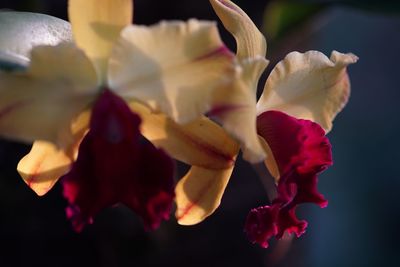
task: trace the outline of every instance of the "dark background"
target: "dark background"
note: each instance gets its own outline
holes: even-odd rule
[[[136,216],[124,207],[106,209],[97,217],[94,224],[88,227],[80,234],[74,233],[64,215],[65,201],[61,195],[61,189],[58,184],[46,197],[38,198],[20,179],[15,169],[20,158],[29,151],[29,146],[0,140],[0,266],[233,266],[291,266],[306,267],[371,266],[399,266],[400,188],[400,178],[398,173],[400,145],[397,141],[400,125],[399,111],[400,91],[400,18],[395,12],[367,11],[342,5],[326,9],[317,15],[305,25],[300,24],[280,40],[275,40],[267,54],[272,66],[289,52],[295,50],[303,52],[312,49],[321,51],[328,55],[333,50],[352,52],[360,57],[360,61],[349,68],[352,85],[352,97],[346,109],[339,115],[329,136],[332,144],[335,164],[320,177],[319,190],[329,199],[329,206],[323,210],[308,204],[299,210],[300,217],[309,219],[309,227],[305,235],[291,243],[288,252],[284,254],[284,244],[273,242],[271,248],[265,250],[248,242],[243,232],[243,225],[248,211],[252,208],[266,203],[266,195],[252,168],[246,163],[240,162],[225,193],[221,206],[213,216],[197,226],[185,227],[177,225],[173,217],[156,231],[147,234]],[[135,5],[135,24],[151,24],[163,19],[186,19],[192,17],[217,20],[207,0],[188,1],[180,0],[136,0]],[[0,0],[0,8],[44,13],[66,19],[66,0],[32,1]],[[268,1],[243,1],[236,1],[261,28],[264,10]],[[223,36],[233,49],[232,38],[224,32]],[[280,255],[284,255],[281,261],[276,261]]]

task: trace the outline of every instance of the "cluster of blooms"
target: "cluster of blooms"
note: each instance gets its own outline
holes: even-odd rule
[[[132,0],[69,0],[69,17],[72,28],[65,22],[63,42],[54,44],[54,39],[44,35],[42,42],[32,48],[24,66],[17,70],[0,72],[0,135],[7,138],[33,143],[32,151],[20,161],[17,168],[26,183],[39,195],[47,193],[59,178],[62,183],[65,197],[69,203],[66,212],[75,230],[80,231],[105,207],[119,203],[127,205],[142,218],[145,228],[154,229],[169,216],[174,200],[177,206],[176,217],[181,225],[192,225],[200,222],[217,209],[232,172],[240,148],[244,159],[253,164],[263,162],[275,179],[277,195],[270,205],[250,210],[244,229],[250,240],[266,248],[271,237],[279,238],[286,232],[300,236],[305,230],[307,223],[296,218],[295,209],[300,203],[311,202],[323,207],[328,203],[317,190],[317,175],[332,164],[331,147],[325,133],[331,129],[332,121],[348,100],[350,87],[346,67],[357,60],[356,56],[333,51],[330,59],[317,51],[290,53],[273,69],[257,103],[256,94],[258,80],[268,64],[266,58],[266,41],[249,17],[236,5],[228,0],[210,0],[212,6],[225,27],[237,40],[237,53],[233,53],[222,43],[215,23],[197,20],[164,22],[148,27],[131,25],[133,6]],[[192,166],[175,187],[173,158]],[[0,56],[11,52],[0,46]]]

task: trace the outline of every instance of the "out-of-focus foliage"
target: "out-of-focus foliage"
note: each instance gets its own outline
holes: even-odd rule
[[[274,40],[279,39],[296,27],[299,23],[303,23],[311,18],[321,10],[325,9],[326,5],[319,3],[307,3],[291,1],[273,1],[266,7],[263,29],[269,39],[273,39]]]
[[[372,12],[378,12],[387,14],[398,15],[400,14],[400,1],[386,0],[383,1],[375,0],[300,0],[277,0],[269,2],[265,10],[263,30],[271,40],[278,40],[295,28],[297,28],[302,24],[310,20],[316,15],[330,7],[339,6],[351,7]]]

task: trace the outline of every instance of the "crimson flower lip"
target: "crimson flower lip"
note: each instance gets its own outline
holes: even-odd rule
[[[257,126],[258,132],[266,141],[271,151],[278,168],[279,174],[277,185],[277,196],[272,201],[271,205],[257,208],[251,210],[247,218],[245,226],[245,231],[248,237],[253,243],[257,243],[264,247],[268,247],[268,240],[273,237],[280,239],[285,232],[289,233],[295,233],[297,237],[301,236],[305,231],[307,226],[307,221],[297,219],[295,212],[298,205],[305,203],[314,203],[318,205],[322,208],[327,206],[327,202],[323,196],[317,191],[317,175],[332,164],[331,144],[325,135],[325,131],[317,124],[307,120],[297,119],[281,112],[273,111],[268,111],[259,115],[257,119]]]
[[[78,157],[71,169],[62,179],[65,197],[68,201],[67,215],[71,221],[76,231],[81,231],[85,224],[92,222],[95,215],[104,208],[119,203],[125,204],[137,213],[142,219],[146,229],[156,229],[162,220],[168,220],[174,197],[174,164],[171,158],[163,151],[156,148],[149,142],[143,142],[139,129],[141,121],[140,117],[132,112],[125,102],[107,88],[97,100],[93,108],[89,131],[81,142]]]

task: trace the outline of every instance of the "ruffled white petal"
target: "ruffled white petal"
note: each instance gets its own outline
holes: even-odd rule
[[[228,83],[236,74],[233,54],[228,51],[220,39],[216,25],[211,22],[192,20],[188,22],[163,22],[152,27],[130,26],[124,29],[110,59],[109,72],[109,82],[112,89],[121,96],[129,100],[134,99],[146,104],[155,111],[162,111],[179,123],[186,123],[198,117],[202,114],[211,109],[212,101],[222,85]]]
[[[276,110],[284,112],[297,118],[308,119],[318,123],[328,132],[332,127],[332,122],[335,117],[342,109],[347,102],[350,92],[350,84],[346,68],[350,64],[357,62],[358,58],[352,54],[344,54],[334,51],[329,59],[323,54],[317,51],[310,51],[305,53],[293,52],[287,55],[285,59],[277,64],[271,73],[265,85],[264,91],[257,105],[257,113],[260,114],[268,110]]]

